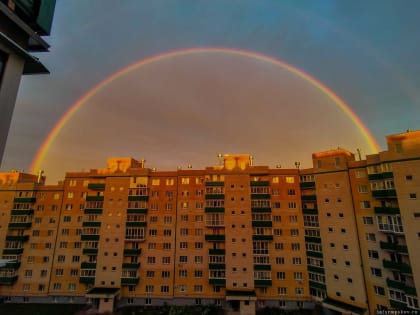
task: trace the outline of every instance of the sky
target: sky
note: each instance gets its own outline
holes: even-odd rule
[[[420,129],[420,78],[419,1],[411,0],[352,1],[220,0],[70,0],[57,0],[51,36],[45,38],[51,46],[50,52],[35,55],[50,69],[51,75],[26,76],[22,79],[1,170],[20,169],[28,170],[40,147],[57,122],[85,94],[118,71],[153,56],[179,50],[216,47],[250,52],[275,59],[302,71],[326,86],[342,99],[369,129],[382,150],[386,149],[385,136],[411,129]],[[200,167],[217,164],[217,154],[251,153],[255,158],[255,164],[274,166],[293,167],[295,161],[302,161],[302,167],[311,167],[311,153],[342,147],[354,152],[359,147],[364,155],[373,153],[351,119],[327,96],[308,82],[283,67],[241,54],[216,54],[211,52],[166,58],[123,74],[92,96],[67,122],[46,153],[41,165],[49,181],[57,181],[68,171],[103,167],[108,156],[132,156],[137,159],[146,158],[146,166],[174,170],[178,165]]]

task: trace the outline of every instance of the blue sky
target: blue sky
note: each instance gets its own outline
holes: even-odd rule
[[[76,100],[92,87],[116,71],[139,60],[164,52],[195,47],[225,47],[251,51],[279,59],[304,71],[329,87],[347,103],[369,128],[384,150],[384,137],[389,134],[401,132],[407,129],[419,129],[420,105],[420,64],[417,59],[420,54],[419,23],[420,2],[412,0],[402,1],[385,0],[377,1],[324,1],[190,0],[155,0],[151,1],[135,0],[74,0],[70,1],[58,0],[51,36],[45,39],[51,44],[51,52],[37,55],[51,71],[51,75],[23,77],[3,163],[3,169],[16,168],[27,169],[38,148],[56,122]]]

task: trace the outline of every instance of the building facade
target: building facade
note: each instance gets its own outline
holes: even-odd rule
[[[40,37],[50,34],[55,5],[55,0],[0,0],[0,165],[2,159],[20,82],[21,75],[49,73],[43,64],[35,57],[30,54],[33,52],[41,52],[48,51],[49,45]]]
[[[420,284],[417,249],[420,242],[420,203],[417,198],[420,193],[420,130],[387,137],[388,150],[357,161],[352,153],[342,149],[313,154],[313,169],[284,169],[255,166],[250,155],[225,155],[218,165],[200,170],[157,171],[145,167],[145,162],[127,158],[108,158],[107,168],[75,173],[67,173],[63,182],[56,185],[46,185],[43,177],[16,172],[0,173],[0,294],[7,302],[92,303],[102,312],[126,305],[179,305],[214,304],[242,314],[255,314],[255,309],[272,306],[288,309],[313,308],[316,302],[332,312],[374,314],[377,310],[394,309],[419,310],[417,288]]]

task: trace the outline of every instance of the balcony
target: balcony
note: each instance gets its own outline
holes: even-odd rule
[[[127,209],[127,214],[147,214],[147,209],[137,209],[131,208],[133,209]]]
[[[226,286],[226,279],[222,278],[209,278],[209,284],[219,286]]]
[[[252,235],[253,242],[254,241],[272,241],[273,239],[273,235]]]
[[[18,197],[14,198],[14,203],[35,203],[36,201],[36,197]]]
[[[259,270],[266,271],[270,271],[271,269],[271,265],[269,264],[254,264],[253,267],[253,269],[257,271]]]
[[[149,197],[148,195],[132,195],[128,196],[128,201],[148,201]]]
[[[101,222],[93,221],[86,221],[82,223],[82,226],[85,227],[99,227],[101,226]]]
[[[252,207],[251,209],[252,213],[271,213],[271,207]]]
[[[83,250],[83,254],[86,255],[97,255],[98,253],[98,249],[96,248],[84,248]]]
[[[94,284],[95,282],[95,276],[80,276],[79,281],[81,283],[90,284]]]
[[[12,285],[17,281],[18,277],[19,276],[16,275],[12,276],[4,276],[0,277],[0,285]]]
[[[81,236],[81,240],[84,241],[99,241],[100,237],[100,235],[92,234],[82,234]]]
[[[86,201],[104,201],[104,196],[87,196],[86,199]]]
[[[138,269],[140,267],[140,263],[136,262],[138,263],[124,263],[122,264],[122,268],[127,269]]]
[[[390,304],[391,308],[395,309],[396,310],[406,310],[407,308],[407,304],[400,301],[397,301],[390,299]]]
[[[29,239],[29,235],[6,235],[6,241],[12,241],[27,242]]]
[[[225,208],[223,207],[205,207],[205,213],[223,213],[225,212]]]
[[[301,195],[301,200],[304,201],[315,201],[317,200],[316,195]]]
[[[313,273],[325,274],[325,272],[324,268],[315,266],[308,265],[307,267],[308,271],[315,272]]]
[[[12,210],[11,211],[11,215],[32,215],[34,214],[34,210],[33,209],[19,210],[14,209]]]
[[[226,253],[225,249],[209,249],[209,255],[225,255],[225,251]]]
[[[102,208],[85,208],[84,210],[84,214],[102,214],[103,212]]]
[[[143,227],[147,226],[147,222],[143,221],[129,221],[127,222],[126,223],[126,227]]]
[[[224,182],[218,181],[208,181],[204,183],[206,184],[204,185],[209,186],[224,186]]]
[[[225,264],[217,263],[209,263],[209,269],[216,270],[222,270],[226,269],[226,265]]]
[[[405,263],[396,262],[383,259],[383,267],[386,268],[391,269],[398,270],[403,273],[410,274],[412,273],[411,266]]]
[[[220,199],[223,200],[225,199],[225,195],[220,193],[221,194],[217,194],[218,193],[214,194],[206,194],[205,197],[206,200],[216,200]]]
[[[105,188],[105,183],[89,183],[88,185],[88,189],[95,190],[104,190]]]
[[[208,235],[205,235],[205,240],[208,241],[225,241],[225,235],[215,235],[209,234],[211,235],[206,234]]]
[[[402,282],[394,280],[388,279],[387,280],[387,286],[390,288],[392,288],[404,291],[407,295],[417,296],[416,288],[414,287],[409,286]]]
[[[380,173],[368,174],[368,179],[371,180],[379,180],[393,178],[393,172],[382,172],[384,173]]]
[[[374,207],[374,210],[375,214],[390,214],[388,215],[400,214],[400,210],[399,208],[387,207]]]
[[[267,287],[272,286],[272,280],[270,279],[255,279],[254,282],[254,286],[257,287]]]
[[[21,266],[21,262],[14,260],[16,261],[8,261],[5,266],[6,269],[12,269],[16,270]]]
[[[251,199],[270,199],[271,195],[270,194],[256,193],[252,193],[251,195]]]
[[[322,252],[308,251],[306,252],[307,256],[312,257],[319,258],[323,258],[323,256]]]
[[[306,236],[305,237],[305,242],[308,243],[321,243],[321,239],[320,237]]]
[[[23,254],[23,248],[5,248],[4,250],[3,248],[3,253],[1,254],[6,255],[19,255]]]
[[[300,186],[301,190],[306,189],[315,189],[315,182],[313,181],[309,181],[311,182],[300,182]]]
[[[137,256],[141,254],[142,250],[140,249],[124,249],[124,255],[127,256]]]
[[[380,190],[374,190],[372,191],[372,195],[373,197],[381,199],[382,198],[395,198],[397,197],[396,190],[394,189],[382,189]]]
[[[325,290],[327,289],[325,284],[312,281],[309,281],[309,284],[310,288],[314,288],[318,289]]]
[[[250,184],[250,186],[266,186],[264,187],[270,186],[270,182],[268,181],[251,181]]]
[[[11,229],[30,229],[32,225],[32,222],[12,222],[8,224],[8,228]]]
[[[303,209],[302,210],[303,214],[310,215],[318,215],[318,209],[309,209],[305,208]]]
[[[252,227],[272,227],[272,221],[252,221]]]
[[[122,277],[121,280],[121,285],[137,285],[139,282],[139,277]]]
[[[96,262],[82,262],[81,265],[81,269],[96,269],[96,264],[97,266]]]
[[[380,241],[380,248],[385,250],[389,250],[396,251],[398,252],[407,254],[408,253],[408,249],[406,245],[399,245],[397,244]]]

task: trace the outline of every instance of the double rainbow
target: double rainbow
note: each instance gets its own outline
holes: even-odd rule
[[[105,88],[115,80],[134,70],[138,69],[144,66],[164,60],[181,56],[196,54],[207,54],[211,53],[243,56],[260,60],[282,68],[304,80],[319,90],[334,102],[351,120],[366,140],[372,152],[379,152],[379,147],[376,141],[368,129],[359,118],[344,101],[325,85],[313,77],[299,69],[289,64],[271,57],[253,52],[242,50],[226,48],[193,48],[168,52],[150,57],[134,63],[114,73],[98,84],[86,93],[75,103],[69,109],[54,126],[42,144],[32,162],[30,169],[33,174],[41,168],[43,160],[47,154],[49,149],[60,132],[65,125],[78,110],[80,108],[99,91]]]

